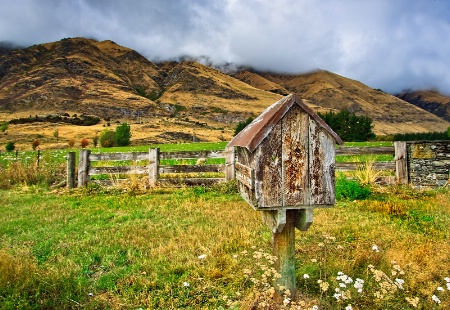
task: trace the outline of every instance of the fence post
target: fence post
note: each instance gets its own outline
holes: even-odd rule
[[[40,164],[40,149],[38,149],[37,154],[37,168],[39,168]]]
[[[226,181],[234,180],[235,178],[235,149],[232,145],[232,147],[226,147],[225,150],[225,173]]]
[[[159,155],[160,151],[158,147],[153,149],[149,149],[149,163],[148,167],[149,179],[149,185],[152,187],[156,186],[159,176]]]
[[[89,166],[90,168],[89,156],[91,152],[90,150],[80,150],[79,160],[78,171],[78,187],[82,187],[86,185],[89,179]]]
[[[407,151],[407,146],[405,141],[395,141],[394,144],[395,153],[396,173],[396,177],[397,183],[402,184],[408,184],[408,172]]]
[[[69,189],[71,189],[75,187],[75,164],[76,156],[75,152],[69,152],[67,158],[67,185]]]

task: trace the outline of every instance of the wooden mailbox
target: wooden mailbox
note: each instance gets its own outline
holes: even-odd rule
[[[312,209],[318,207],[329,207],[335,203],[335,143],[344,144],[341,140],[325,122],[300,99],[296,95],[292,94],[274,103],[268,108],[256,119],[230,141],[228,147],[236,147],[237,161],[234,165],[241,195],[254,209],[267,212],[263,212],[264,219],[274,232],[283,230],[285,214],[288,209],[302,210],[296,225],[301,230],[306,230],[312,222]]]
[[[274,103],[242,131],[231,140],[227,147],[235,147],[236,157],[235,172],[241,195],[255,210],[262,211],[262,217],[272,230],[275,239],[279,238],[283,242],[274,242],[274,252],[287,252],[280,256],[293,256],[293,239],[295,227],[301,230],[307,230],[312,222],[313,208],[322,207],[331,207],[335,202],[335,143],[344,144],[341,140],[325,122],[302,101],[294,93]],[[295,290],[295,271],[294,273],[294,285],[288,280],[282,284]],[[281,243],[285,249],[277,249]],[[289,245],[284,241],[291,239]]]

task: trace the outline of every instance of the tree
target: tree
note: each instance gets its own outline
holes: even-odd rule
[[[337,113],[331,111],[324,114],[318,113],[321,118],[338,134],[343,141],[367,141],[375,138],[375,135],[372,130],[373,127],[371,118],[367,116],[358,116],[354,113],[346,109],[345,109]]]
[[[73,148],[72,147],[75,145],[75,141],[72,137],[72,139],[69,139],[67,143],[68,143],[69,147]]]
[[[59,130],[57,129],[53,132],[53,135],[56,139],[58,143],[59,137]]]
[[[449,139],[450,137],[450,127],[449,126],[447,132]]]
[[[35,148],[38,148],[40,144],[40,141],[37,139],[35,139],[32,143],[32,149],[35,150],[37,149]]]
[[[130,144],[131,132],[130,125],[127,123],[122,123],[116,128],[115,135],[116,142],[118,146],[127,146]]]
[[[107,129],[106,129],[102,131],[99,138],[100,142],[100,145],[103,147],[112,147],[115,145],[116,141],[116,136],[115,132]]]
[[[80,145],[82,149],[83,147],[83,149],[87,147],[89,145],[89,141],[85,138],[82,138],[80,141]]]
[[[7,143],[5,147],[6,151],[10,152],[14,150],[15,149],[15,145],[14,142],[11,141]]]
[[[249,124],[254,120],[252,119],[254,118],[250,117],[246,119],[248,120],[242,121],[241,121],[237,124],[235,128],[234,135],[235,136],[241,131]]]

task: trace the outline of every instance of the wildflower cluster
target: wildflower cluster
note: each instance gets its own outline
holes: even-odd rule
[[[396,278],[393,280],[385,273],[383,271],[375,269],[374,265],[369,265],[368,268],[372,274],[375,280],[378,285],[378,290],[374,291],[374,296],[378,299],[383,299],[391,297],[396,293],[398,289],[403,290],[403,286],[405,282],[402,278],[396,277],[405,274],[399,265],[395,261],[391,261],[392,266],[391,275]]]

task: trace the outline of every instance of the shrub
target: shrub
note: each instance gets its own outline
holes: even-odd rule
[[[58,142],[59,136],[59,131],[57,128],[53,133],[53,135],[57,140]]]
[[[115,145],[116,141],[116,136],[115,132],[107,129],[105,129],[100,135],[99,139],[101,147],[112,147]]]
[[[127,123],[122,123],[116,128],[115,135],[116,142],[118,146],[127,146],[130,144],[131,132],[130,125]]]
[[[0,124],[0,131],[5,132],[8,128],[9,124],[8,122],[4,122]]]
[[[448,127],[447,134],[450,139],[450,127]]]
[[[75,144],[75,140],[73,139],[69,139],[68,142],[69,147],[71,147],[72,148]]]
[[[35,139],[32,143],[32,149],[35,150],[36,150],[37,146],[38,148],[40,144],[40,141],[37,139]]]
[[[80,141],[80,145],[82,149],[83,147],[83,149],[87,147],[89,145],[89,141],[85,138],[82,138]]]
[[[95,148],[96,147],[98,146],[99,138],[97,135],[92,138],[92,140]]]
[[[15,149],[15,145],[13,141],[12,143],[11,141],[7,143],[5,147],[6,151],[10,152],[14,150]]]
[[[360,182],[353,180],[349,180],[345,175],[342,174],[338,176],[336,182],[336,200],[360,200],[368,198],[370,196],[371,192],[368,186],[363,186]]]

